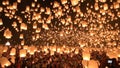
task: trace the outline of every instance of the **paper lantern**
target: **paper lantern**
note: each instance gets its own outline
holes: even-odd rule
[[[35,51],[37,51],[37,48],[34,46],[29,47],[30,49],[29,53],[32,55],[34,55]]]
[[[79,2],[79,0],[70,0],[72,5],[72,6],[76,6]]]
[[[4,37],[8,39],[9,39],[13,36],[12,35],[11,31],[7,28],[4,32]]]
[[[98,3],[94,3],[96,4],[94,6],[95,10],[99,10],[99,6]]]
[[[25,49],[21,49],[20,52],[20,57],[26,57],[26,53],[27,54]]]
[[[42,29],[43,27],[46,31],[47,30],[49,29],[48,25],[44,23],[42,26]]]
[[[23,49],[26,49],[27,51],[28,47],[26,44],[24,47],[23,45]]]
[[[82,27],[87,27],[88,25],[89,24],[85,21],[81,21]]]
[[[11,56],[11,61],[14,65],[15,63],[15,57],[13,56]]]
[[[15,22],[14,21],[12,25],[15,29],[17,27],[17,23]]]
[[[0,19],[0,25],[3,25],[3,22],[1,18]]]
[[[20,34],[19,38],[22,39],[24,38],[24,35],[22,34]]]
[[[3,48],[3,52],[7,52],[8,48],[9,47],[5,46]]]
[[[33,29],[36,29],[37,27],[37,23],[35,23],[37,22],[33,23]]]
[[[61,2],[63,5],[67,3],[67,0],[61,0]]]
[[[10,52],[10,55],[16,55],[16,49],[14,48],[12,48]]]
[[[90,60],[88,66],[88,68],[99,68],[98,62],[94,60]]]
[[[88,51],[84,51],[82,52],[83,60],[88,60],[86,61],[90,60],[90,52]]]
[[[20,29],[23,30],[27,30],[27,25],[25,23],[21,23]]]
[[[106,4],[103,5],[104,10],[108,10],[108,5]]]
[[[120,6],[118,2],[114,2],[113,4],[115,10],[116,9],[120,8]]]
[[[11,64],[6,57],[1,57],[0,60],[1,66],[4,68],[6,65],[6,67],[11,65]]]
[[[82,60],[82,62],[83,68],[88,68],[88,63],[90,62],[86,60]]]

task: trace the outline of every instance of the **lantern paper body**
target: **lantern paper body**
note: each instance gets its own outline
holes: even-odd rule
[[[61,2],[62,4],[66,4],[67,2],[67,0],[61,0]]]
[[[85,50],[82,54],[83,58],[83,60],[90,60],[90,53],[89,52],[85,52]]]
[[[21,30],[27,30],[27,25],[25,23],[21,23],[21,28],[20,26]]]
[[[21,49],[20,52],[20,57],[26,57],[26,50],[25,49]]]
[[[3,25],[3,22],[1,18],[0,21],[0,25]]]
[[[10,39],[12,36],[12,34],[10,30],[8,29],[7,28],[4,32],[4,36],[5,38]]]
[[[16,55],[16,49],[14,48],[12,48],[10,52],[10,55]]]
[[[6,66],[12,65],[11,64],[6,57],[1,57],[0,60],[1,66],[4,68]]]
[[[89,61],[83,60],[82,59],[82,64],[84,68],[88,68],[88,65]]]
[[[7,52],[8,48],[9,47],[5,46],[3,48],[3,52]]]
[[[98,68],[98,64],[97,61],[93,60],[90,60],[88,66],[88,68]]]
[[[77,5],[79,1],[77,0],[71,0],[71,2],[72,6],[73,6]]]

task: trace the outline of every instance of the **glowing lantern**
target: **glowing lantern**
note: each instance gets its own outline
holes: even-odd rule
[[[0,19],[0,25],[3,25],[3,22],[1,18]]]
[[[48,25],[44,23],[42,26],[42,28],[46,29],[44,30],[49,30]]]
[[[5,45],[10,46],[10,42],[8,40],[5,44]]]
[[[34,52],[37,51],[37,50],[35,46],[31,46],[30,48],[30,52],[28,52],[32,55],[34,55]]]
[[[73,6],[74,6],[78,4],[79,2],[79,0],[71,0],[72,7]]]
[[[11,56],[11,61],[14,65],[15,63],[15,57],[13,56]]]
[[[38,28],[36,29],[36,33],[38,33],[42,30],[39,28]]]
[[[37,27],[37,23],[35,23],[37,22],[33,23],[33,29],[36,29]]]
[[[90,60],[90,52],[88,51],[84,51],[82,52],[83,60],[88,60],[86,61]]]
[[[17,27],[17,23],[15,22],[14,21],[12,25],[15,29]]]
[[[19,38],[22,39],[23,39],[24,35],[22,34],[20,34]]]
[[[120,0],[117,0],[118,3],[120,3]]]
[[[120,7],[118,2],[115,2],[113,3],[114,9],[118,9]]]
[[[107,1],[105,0],[99,0],[99,1],[104,3],[105,2]]]
[[[21,23],[21,27],[20,25],[21,30],[27,30],[27,25],[25,23]]]
[[[120,49],[118,49],[118,57],[120,57]]]
[[[6,57],[1,57],[0,60],[1,66],[4,68],[6,66],[10,66],[11,64]]]
[[[8,29],[7,28],[4,32],[4,34],[5,38],[10,39],[12,36],[12,34],[10,30]]]
[[[26,57],[26,50],[25,49],[21,49],[20,52],[20,57]]]
[[[50,8],[46,8],[46,13],[44,13],[49,15],[51,13]]]
[[[85,21],[81,21],[82,27],[87,27],[88,25],[89,24]]]
[[[5,46],[3,48],[3,52],[7,52],[8,48],[9,47]]]
[[[67,0],[61,0],[61,2],[63,5],[67,3]]]
[[[30,7],[28,6],[26,6],[26,11],[30,11]]]
[[[97,61],[93,60],[90,60],[88,66],[88,68],[100,68],[97,66],[99,66]]]
[[[16,49],[14,48],[12,48],[10,52],[10,55],[16,55]]]
[[[21,45],[25,45],[23,44],[25,43],[23,39],[21,42]]]
[[[84,68],[88,68],[88,64],[89,62],[85,60],[82,60],[82,64]]]
[[[24,45],[26,46],[22,46],[24,47],[22,48],[27,50],[28,48],[28,46]]]
[[[96,2],[94,6],[95,10],[99,10],[98,2],[97,4]]]
[[[21,3],[21,0],[17,0],[18,3]]]
[[[0,12],[4,11],[3,10],[2,6],[1,8],[0,6]]]
[[[59,3],[56,1],[55,0],[53,7],[54,8],[55,8],[59,7]]]
[[[108,10],[108,5],[106,4],[104,4],[103,8],[105,9],[103,10]]]

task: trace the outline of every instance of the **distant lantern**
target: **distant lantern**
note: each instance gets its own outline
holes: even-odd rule
[[[20,57],[26,57],[27,52],[26,51],[25,49],[21,49],[20,52]]]
[[[17,0],[18,3],[21,3],[21,0]]]
[[[99,68],[99,64],[98,66],[99,63],[98,62],[94,60],[90,60],[88,66],[88,68]]]
[[[94,6],[95,10],[99,10],[99,6],[98,3],[94,3],[96,4]]]
[[[8,39],[9,39],[13,36],[12,35],[11,31],[7,28],[4,32],[4,37]]]
[[[82,52],[83,60],[85,60],[89,61],[90,59],[90,52],[88,51],[84,51]]]
[[[105,0],[99,0],[99,1],[104,3],[105,2],[107,1]]]
[[[104,4],[103,8],[105,9],[103,10],[108,10],[108,5],[106,4]]]
[[[71,2],[72,6],[76,6],[79,2],[79,0],[71,0]]]
[[[21,27],[20,25],[21,30],[27,30],[27,25],[25,23],[21,23]]]
[[[3,25],[3,22],[1,18],[0,19],[0,25]]]
[[[63,5],[67,3],[67,0],[61,0],[61,2]]]
[[[49,29],[48,25],[44,23],[42,26],[42,28],[46,29],[44,30],[49,30]]]
[[[23,39],[21,42],[21,45],[25,45],[23,44],[25,43]]]
[[[20,34],[19,38],[22,39],[24,38],[24,35],[22,34]]]
[[[89,24],[85,21],[81,21],[82,27],[87,27],[88,25]]]
[[[10,52],[10,55],[16,55],[16,49],[14,48],[12,48]]]
[[[7,58],[5,57],[1,57],[0,60],[1,66],[2,68],[10,66],[11,64]]]
[[[37,27],[37,23],[35,23],[37,22],[33,23],[33,29],[36,29]]]
[[[3,47],[3,52],[7,52],[8,51],[8,47],[6,46]]]
[[[120,6],[118,2],[114,2],[113,4],[115,10],[116,9],[120,8]]]
[[[17,23],[14,21],[12,25],[15,29],[17,27]]]

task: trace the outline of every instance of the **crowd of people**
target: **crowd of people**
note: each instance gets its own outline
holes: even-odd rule
[[[11,48],[9,48],[8,51],[2,54],[3,57],[7,57],[11,64],[11,65],[4,68],[87,68],[83,65],[82,61],[83,61],[82,53],[82,49],[79,49],[79,53],[77,54],[75,54],[75,51],[73,51],[69,53],[64,53],[64,52],[61,54],[57,52],[53,52],[55,53],[52,55],[50,54],[50,50],[48,49],[49,52],[47,53],[46,53],[43,51],[35,52],[34,55],[29,55],[31,54],[27,53],[26,57],[19,57],[19,49],[15,49],[17,50],[16,52],[15,59],[15,63],[12,62],[10,57],[12,56],[9,55]],[[112,59],[107,56],[106,53],[107,52],[101,51],[93,51],[92,50],[90,59],[97,61],[98,61],[98,68],[120,68],[119,64],[118,66],[119,62],[119,61],[114,58],[112,58]],[[109,60],[112,60],[112,63],[108,63]]]

